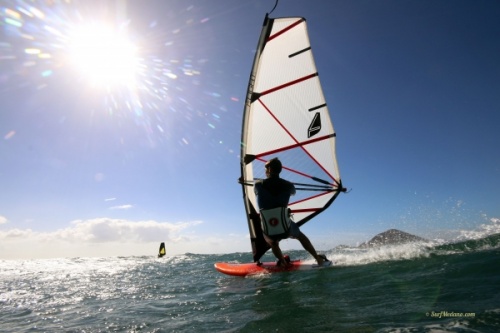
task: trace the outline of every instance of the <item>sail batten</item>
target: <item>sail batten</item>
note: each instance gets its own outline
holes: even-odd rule
[[[302,53],[306,52],[312,49],[310,48],[312,47],[307,47],[301,50],[296,52],[289,55],[289,58],[299,55]]]
[[[327,106],[326,103],[324,104],[322,104],[309,109],[308,111],[313,112],[311,111],[315,111],[317,110]]]
[[[337,164],[335,148],[336,136],[321,86],[308,36],[306,20],[300,17],[282,18],[270,18],[266,16],[259,40],[250,76],[243,119],[241,146],[241,174],[243,194],[253,252],[255,262],[270,248],[263,238],[256,198],[253,187],[253,180],[265,178],[264,164],[272,157],[279,157],[283,165],[281,177],[296,184],[297,193],[289,205],[294,215],[294,220],[299,225],[303,225],[329,207],[343,189]]]

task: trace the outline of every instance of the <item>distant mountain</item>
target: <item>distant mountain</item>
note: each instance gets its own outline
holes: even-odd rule
[[[428,240],[396,229],[390,229],[375,236],[367,242],[363,243],[359,246],[363,248],[370,247],[385,245],[390,245],[407,243],[414,242],[424,242]]]

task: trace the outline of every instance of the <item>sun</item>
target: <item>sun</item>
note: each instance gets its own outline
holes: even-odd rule
[[[80,74],[87,78],[93,86],[109,88],[118,85],[123,85],[130,88],[134,88],[139,65],[136,46],[128,40],[124,32],[114,30],[108,26],[101,24],[93,24],[88,26],[84,26],[74,30],[70,36],[71,56],[71,60],[75,67],[79,70]]]

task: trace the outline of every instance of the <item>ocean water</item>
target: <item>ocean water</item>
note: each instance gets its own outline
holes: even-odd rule
[[[327,255],[335,261],[335,266],[318,270],[275,274],[241,278],[222,275],[213,268],[214,261],[251,261],[250,253],[236,253],[220,255],[188,254],[158,259],[152,256],[132,257],[54,259],[38,260],[0,260],[0,332],[354,332],[500,332],[500,234],[474,234],[453,242],[418,243],[369,249],[345,248],[328,251]],[[304,251],[290,251],[291,258],[311,259]]]

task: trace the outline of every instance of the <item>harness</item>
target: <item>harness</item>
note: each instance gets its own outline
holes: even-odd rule
[[[268,236],[279,237],[287,237],[290,227],[291,221],[288,207],[278,207],[276,208],[266,210],[262,209],[260,210],[261,222],[262,229],[264,234]]]

